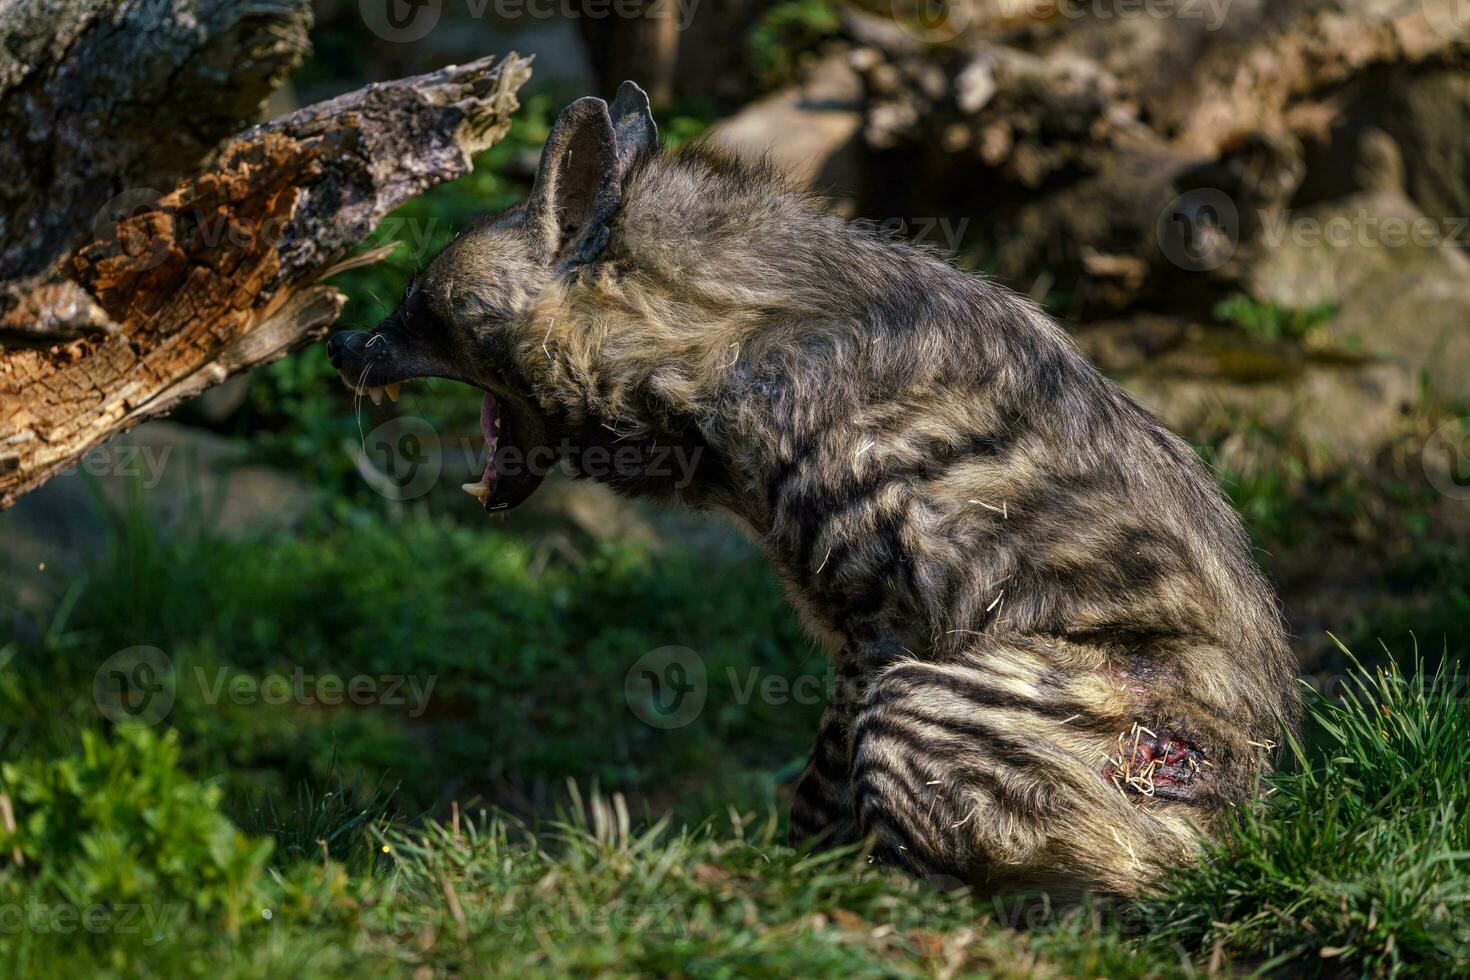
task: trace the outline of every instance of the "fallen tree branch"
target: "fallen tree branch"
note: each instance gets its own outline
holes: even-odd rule
[[[517,104],[516,92],[530,76],[529,61],[510,54],[359,90],[247,130],[228,142],[209,167],[114,224],[107,223],[49,276],[21,291],[0,326],[12,338],[80,335],[63,343],[16,345],[0,351],[0,509],[76,461],[88,449],[245,368],[264,363],[326,333],[346,298],[322,282],[390,210],[430,186],[468,173],[473,155],[503,138]]]
[[[193,170],[225,138],[259,117],[261,104],[309,54],[312,6],[309,0],[56,0],[0,4],[0,171],[7,178],[0,185],[0,282],[10,282],[48,270],[56,259],[92,233],[91,223],[104,204],[126,188],[167,187]]]

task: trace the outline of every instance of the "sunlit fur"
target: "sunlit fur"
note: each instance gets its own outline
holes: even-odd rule
[[[626,176],[605,249],[593,262],[559,274],[528,259],[518,211],[481,224],[452,243],[419,280],[461,352],[521,389],[556,431],[602,431],[609,440],[692,445],[709,454],[692,485],[627,481],[619,489],[728,512],[760,542],[809,629],[829,647],[841,679],[793,803],[793,840],[871,838],[881,860],[986,886],[1138,892],[1157,866],[1189,861],[1203,833],[1248,797],[1282,726],[1295,718],[1294,668],[1273,594],[1253,562],[1243,529],[1195,453],[1090,366],[1057,324],[1022,297],[907,244],[827,214],[764,168],[697,145],[641,157]],[[1162,793],[1116,780],[1121,745],[1152,736],[1191,752],[1190,774]]]

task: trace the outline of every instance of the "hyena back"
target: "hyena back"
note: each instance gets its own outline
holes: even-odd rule
[[[528,202],[467,229],[414,280],[397,312],[374,331],[336,334],[328,349],[347,381],[361,388],[432,374],[485,389],[484,425],[493,451],[483,482],[466,487],[489,511],[516,504],[534,489],[541,471],[524,465],[539,447],[574,447],[572,465],[626,493],[727,512],[760,542],[806,624],[832,651],[839,679],[792,806],[794,842],[872,840],[877,856],[922,875],[949,875],[980,886],[1137,892],[1159,867],[1187,861],[1235,804],[1249,798],[1278,731],[1295,720],[1294,668],[1273,594],[1253,562],[1242,526],[1191,449],[1096,372],[1056,324],[1023,298],[913,246],[826,214],[768,170],[701,143],[661,153],[643,93],[626,83],[613,104],[579,99],[556,122]],[[689,472],[653,464],[672,447],[699,461]],[[636,461],[591,473],[593,449]]]

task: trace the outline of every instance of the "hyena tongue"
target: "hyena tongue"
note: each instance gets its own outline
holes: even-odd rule
[[[482,433],[485,439],[487,451],[487,459],[482,478],[479,482],[464,484],[461,488],[484,504],[489,498],[496,480],[495,463],[495,456],[498,446],[500,420],[497,402],[488,391],[483,398],[480,418]]]

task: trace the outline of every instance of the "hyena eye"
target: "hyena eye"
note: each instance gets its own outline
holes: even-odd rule
[[[400,304],[401,318],[405,325],[412,326],[423,320],[424,306],[422,293],[417,289],[416,282],[412,280],[405,285]]]

